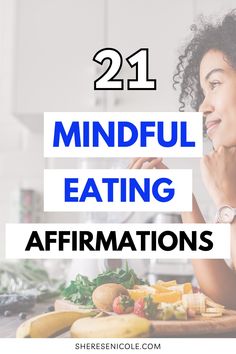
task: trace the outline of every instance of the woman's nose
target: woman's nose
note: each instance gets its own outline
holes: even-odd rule
[[[204,117],[205,116],[214,111],[214,106],[211,101],[208,97],[205,97],[201,104],[200,104],[199,108],[199,112],[203,112]]]

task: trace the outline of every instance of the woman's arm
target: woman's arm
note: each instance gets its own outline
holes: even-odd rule
[[[192,261],[195,275],[199,283],[202,292],[204,293],[215,301],[227,307],[232,309],[236,309],[236,275],[234,271],[228,267],[224,260],[220,259],[196,259]]]
[[[215,151],[210,154],[205,156],[201,161],[201,168],[202,178],[208,192],[214,203],[217,208],[228,205],[236,209],[236,147],[234,146],[229,148],[222,146]],[[231,258],[235,269],[236,269],[236,216],[231,226]]]
[[[201,162],[201,168],[203,181],[213,201],[217,207],[228,205],[236,208],[236,152],[235,147],[231,148],[220,147],[219,149],[204,157]],[[192,262],[195,275],[203,292],[214,300],[230,308],[236,309],[236,272],[228,267],[225,261],[221,259],[194,259]],[[193,208],[192,213],[183,213],[182,218],[185,223],[194,223],[205,222],[194,196],[193,198]],[[231,258],[235,269],[236,269],[236,220],[231,225]]]
[[[236,221],[234,221],[231,225],[231,258],[233,267],[235,271],[235,275],[236,273]]]

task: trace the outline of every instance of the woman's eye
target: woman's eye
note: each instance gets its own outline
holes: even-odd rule
[[[209,81],[210,88],[213,89],[217,86],[221,84],[219,81],[215,80],[210,82]]]

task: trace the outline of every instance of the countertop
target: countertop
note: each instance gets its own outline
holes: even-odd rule
[[[20,324],[24,322],[26,320],[34,316],[47,312],[49,306],[53,305],[54,304],[54,300],[50,300],[52,301],[47,301],[40,303],[36,304],[32,309],[32,310],[27,313],[27,317],[25,320],[21,320],[18,315],[19,314],[14,314],[8,317],[6,317],[2,315],[0,315],[0,338],[15,338],[16,330]]]

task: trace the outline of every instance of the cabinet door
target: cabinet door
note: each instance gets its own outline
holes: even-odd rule
[[[43,120],[34,118],[41,118],[44,111],[95,111],[103,110],[101,92],[93,91],[93,83],[96,76],[95,67],[93,60],[93,56],[100,48],[104,47],[104,0],[18,0],[17,5],[16,58],[15,96],[14,109],[15,113],[29,124],[33,129],[37,129]]]
[[[191,36],[190,27],[193,22],[193,0],[187,0],[176,1],[170,0],[128,0],[115,0],[108,3],[108,46],[116,48],[121,52],[124,58],[129,56],[142,47],[149,48],[149,77],[157,79],[157,91],[114,91],[108,93],[108,110],[125,111],[174,111],[178,110],[178,96],[172,87],[172,77],[177,63],[178,55],[178,50],[183,43],[185,43],[186,36]],[[130,68],[125,59],[119,76],[133,78],[135,77],[135,68]]]

